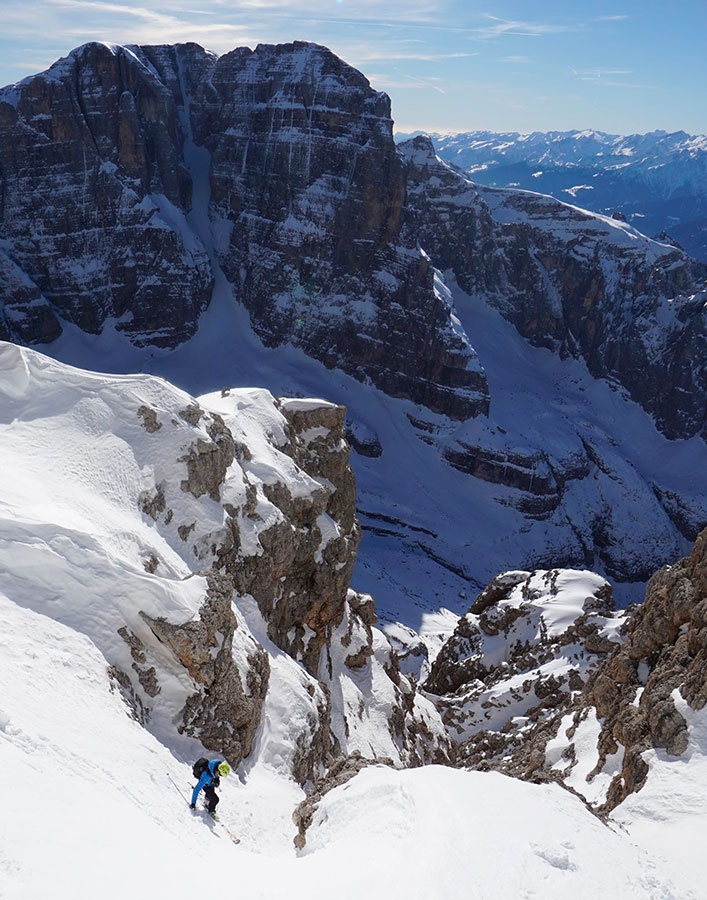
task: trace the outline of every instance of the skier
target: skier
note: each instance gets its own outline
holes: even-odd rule
[[[192,809],[196,809],[196,803],[199,793],[203,789],[206,797],[207,811],[213,816],[220,799],[216,793],[215,788],[219,786],[220,782],[220,777],[227,777],[231,770],[227,762],[218,759],[214,759],[207,762],[202,771],[198,782],[193,790],[190,807]]]

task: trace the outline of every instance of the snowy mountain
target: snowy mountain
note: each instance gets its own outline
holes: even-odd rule
[[[589,572],[509,573],[487,588],[445,648],[437,635],[419,635],[434,668],[435,657],[476,677],[462,658],[461,629],[476,627],[478,661],[507,675],[488,682],[493,701],[475,706],[487,728],[491,705],[506,709],[492,728],[526,717],[530,739],[532,709],[514,694],[547,698],[554,678],[557,714],[589,695],[580,684],[617,663],[624,671],[671,688],[686,724],[680,756],[642,749],[650,773],[642,792],[626,799],[606,825],[572,793],[556,783],[531,784],[499,774],[419,763],[448,762],[460,720],[400,669],[397,653],[375,624],[375,602],[348,589],[357,540],[354,489],[340,408],[320,399],[277,399],[263,389],[226,390],[196,398],[151,375],[103,375],[72,368],[26,348],[2,343],[0,353],[0,779],[5,800],[0,826],[0,887],[7,900],[176,895],[237,889],[256,895],[304,897],[359,897],[363,878],[373,896],[539,898],[589,897],[695,900],[701,896],[701,856],[692,849],[703,830],[705,737],[701,697],[702,607],[684,599],[704,582],[704,543],[658,585],[659,603],[678,603],[670,625],[658,632],[648,617],[625,639],[605,581]],[[191,762],[206,749],[228,757],[236,772],[222,782],[218,821],[187,809]],[[565,726],[543,758],[551,768],[571,731]],[[576,760],[592,753],[591,739],[575,730]],[[687,661],[692,694],[677,673],[680,660]],[[439,667],[429,687],[445,689]],[[691,804],[665,801],[691,792]],[[624,647],[634,662],[621,663]]]
[[[388,99],[324,47],[299,43],[236,50],[219,58],[194,44],[156,47],[83,46],[48,70],[0,92],[0,158],[4,190],[0,224],[0,335],[17,343],[35,345],[59,360],[96,371],[161,374],[193,396],[258,385],[280,396],[321,396],[346,407],[363,538],[353,582],[356,590],[375,593],[381,617],[425,632],[433,643],[499,571],[567,566],[592,569],[614,582],[619,606],[641,598],[645,581],[658,565],[683,555],[707,518],[703,483],[705,408],[703,271],[669,243],[650,241],[623,223],[523,192],[482,189],[437,159],[428,144],[395,151]]]
[[[688,253],[707,263],[707,137],[661,131],[623,136],[588,130],[567,132],[499,133],[480,131],[448,135],[432,134],[436,150],[442,158],[458,167],[479,183],[494,187],[511,187],[543,193],[605,215],[620,214],[643,233],[654,235],[665,232],[680,243]],[[410,136],[401,134],[397,138],[403,140]]]

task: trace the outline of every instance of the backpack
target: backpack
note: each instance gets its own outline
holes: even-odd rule
[[[208,766],[208,759],[204,757],[200,757],[194,764],[192,768],[193,775],[197,780],[200,779],[203,773]]]

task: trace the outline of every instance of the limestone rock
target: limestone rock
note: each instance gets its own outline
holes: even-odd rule
[[[451,736],[458,743],[457,764],[486,768],[507,757],[511,752],[526,745],[528,734],[554,720],[559,711],[567,711],[602,658],[620,645],[622,617],[614,615],[610,584],[590,572],[553,570],[532,572],[514,571],[500,575],[478,596],[438,654],[423,688],[433,696]]]
[[[143,618],[157,638],[171,649],[190,675],[198,689],[187,700],[179,730],[199,739],[204,746],[224,754],[233,766],[238,766],[251,750],[268,686],[270,668],[266,652],[250,638],[243,637],[248,668],[241,672],[234,658],[233,646],[238,624],[232,608],[233,584],[228,577],[211,574],[208,579],[208,591],[198,620],[176,625],[163,618],[152,618],[143,613]]]
[[[386,636],[373,625],[374,607],[372,597],[349,590],[341,624],[330,632],[329,640],[323,648],[319,668],[319,679],[332,699],[330,726],[344,757],[359,751],[363,757],[389,757],[397,766],[415,766],[433,763],[449,764],[454,757],[455,750],[434,706],[412,680],[401,672],[397,656]]]
[[[181,483],[182,490],[190,492],[197,498],[206,493],[214,500],[219,500],[219,489],[225,478],[227,471],[235,457],[235,444],[232,435],[219,415],[213,415],[207,429],[210,440],[197,439],[195,446],[191,447],[189,453],[182,459],[187,463],[188,478]]]
[[[294,839],[295,848],[302,850],[306,844],[306,832],[312,822],[319,803],[326,793],[335,788],[346,783],[363,769],[371,765],[393,765],[392,760],[384,759],[371,760],[363,757],[357,750],[349,756],[342,757],[321,777],[315,783],[308,792],[306,798],[298,805],[293,813],[293,820],[299,831]]]
[[[608,755],[623,748],[623,765],[609,787],[602,809],[608,811],[643,784],[648,774],[641,752],[651,748],[662,748],[675,757],[683,754],[688,746],[687,723],[676,707],[675,692],[693,709],[702,709],[707,703],[707,541],[707,531],[699,535],[691,555],[673,566],[660,569],[649,582],[644,603],[634,609],[628,624],[626,643],[595,673],[583,695],[582,705],[595,709],[602,725],[598,746],[597,771],[601,771]]]
[[[438,269],[452,270],[460,286],[469,294],[482,293],[531,344],[568,356],[583,358],[594,377],[613,379],[625,387],[633,399],[655,416],[658,427],[671,439],[706,433],[707,411],[704,400],[707,372],[701,358],[707,325],[704,312],[707,270],[675,246],[653,242],[616,219],[598,217],[540,194],[479,186],[438,158],[428,137],[420,136],[399,145],[406,162],[408,198],[403,232],[416,235]]]
[[[644,753],[659,748],[671,756],[682,756],[689,747],[689,729],[683,713],[686,706],[697,711],[707,706],[707,531],[701,532],[690,556],[657,572],[649,582],[645,601],[618,617],[619,640],[608,643],[600,631],[585,632],[592,620],[583,621],[579,636],[583,639],[585,657],[599,649],[599,655],[579,673],[580,677],[560,702],[551,704],[541,716],[534,712],[529,727],[513,722],[474,735],[461,748],[459,758],[462,764],[491,768],[534,781],[554,780],[576,793],[601,817],[609,814],[631,794],[641,790],[651,775]],[[443,699],[459,707],[465,687]],[[494,676],[485,675],[487,685],[494,685]]]
[[[142,53],[95,42],[79,48],[45,72],[0,91],[0,169],[3,173],[3,201],[0,210],[0,234],[4,245],[0,260],[1,299],[7,304],[4,329],[8,338],[30,343],[55,339],[61,331],[63,319],[92,334],[100,333],[109,318],[137,345],[173,346],[194,334],[198,316],[209,300],[213,280],[208,258],[197,236],[187,234],[185,215],[191,204],[191,179],[182,159],[183,143],[174,98],[157,77]]]
[[[0,214],[0,300],[4,305],[0,337],[31,343],[55,339],[65,320],[94,335],[110,324],[139,345],[173,347],[191,337],[210,298],[214,277],[206,248],[211,248],[263,342],[272,347],[289,341],[330,367],[338,367],[387,391],[462,420],[488,409],[486,376],[466,336],[454,326],[451,307],[436,288],[433,267],[415,239],[401,240],[406,175],[393,140],[389,97],[372,89],[365,77],[322,46],[299,43],[238,49],[219,58],[196,45],[121,47],[92,42],[79,48],[46,71],[0,92],[0,169],[4,177]],[[210,155],[210,193],[195,199],[208,206],[209,224],[197,226],[188,218],[195,202],[190,142]]]

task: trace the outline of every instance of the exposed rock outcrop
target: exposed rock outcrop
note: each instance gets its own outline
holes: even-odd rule
[[[306,845],[306,832],[312,822],[319,803],[326,793],[333,789],[346,783],[363,769],[371,765],[384,765],[393,766],[392,760],[384,759],[371,760],[363,757],[357,750],[349,756],[340,758],[330,769],[313,784],[306,797],[296,808],[293,814],[293,822],[297,826],[298,832],[294,839],[295,847],[300,850]]]
[[[188,231],[185,216],[191,205],[191,179],[182,159],[184,137],[178,124],[175,100],[143,58],[134,53],[95,42],[79,48],[45,72],[0,92],[0,170],[2,177],[0,286],[5,309],[0,326],[2,337],[28,343],[54,340],[62,331],[62,321],[72,322],[87,333],[98,334],[110,319],[137,344],[173,346],[194,333],[198,317],[209,300],[213,280],[208,257],[197,236]]]
[[[230,574],[239,593],[253,595],[268,626],[268,634],[276,645],[304,663],[309,672],[316,675],[320,653],[333,627],[340,624],[361,532],[355,515],[355,487],[353,473],[348,463],[349,449],[343,438],[344,409],[321,401],[278,401],[281,435],[276,448],[293,460],[292,470],[300,484],[290,484],[281,479],[263,483],[261,497],[277,514],[258,533],[259,553],[248,553],[243,546],[244,518],[252,523],[259,517],[255,485],[248,480],[249,461],[244,457],[246,503],[240,507],[227,505],[226,533],[213,544],[214,566]],[[220,442],[233,447],[233,436]],[[204,463],[209,472],[212,468],[209,456]]]
[[[310,784],[339,759],[359,751],[365,759],[387,757],[399,766],[449,762],[454,750],[433,704],[402,674],[388,639],[377,629],[374,599],[349,589],[360,533],[355,507],[355,484],[344,434],[345,409],[322,400],[276,399],[264,390],[231,391],[206,396],[175,413],[160,404],[141,407],[134,428],[151,446],[150,459],[161,458],[152,487],[145,488],[138,501],[148,526],[168,541],[195,573],[206,573],[209,588],[196,616],[180,622],[141,612],[150,634],[137,637],[138,627],[122,635],[130,648],[132,670],[149,713],[149,701],[160,692],[164,663],[155,647],[145,647],[153,637],[179,661],[194,687],[184,700],[179,729],[238,765],[251,751],[263,718],[271,722],[282,715],[280,694],[288,695],[291,721],[281,727],[277,757],[299,783]],[[154,552],[148,561],[155,572],[161,563]],[[276,711],[265,709],[270,694]]]
[[[360,751],[364,757],[371,757],[371,734],[377,735],[374,759],[384,754],[400,766],[415,766],[432,763],[449,764],[454,757],[454,745],[441,723],[436,708],[416,687],[415,683],[401,672],[397,656],[386,636],[375,626],[375,606],[372,597],[349,591],[344,617],[323,649],[319,669],[319,679],[326,686],[332,702],[331,728],[345,756]]]
[[[681,757],[690,747],[689,710],[702,710],[707,704],[707,531],[702,531],[690,556],[657,572],[649,581],[645,602],[622,613],[611,613],[610,591],[595,578],[599,590],[586,596],[581,615],[575,617],[578,595],[568,580],[572,573],[506,573],[493,581],[479,596],[439,654],[424,688],[434,695],[448,727],[459,742],[458,765],[495,770],[532,781],[556,781],[575,793],[594,811],[605,817],[631,794],[641,790],[650,776],[648,751],[662,751],[670,757]]]
[[[199,689],[187,699],[179,731],[199,739],[204,746],[224,754],[235,767],[250,753],[260,720],[270,672],[268,656],[250,635],[240,635],[240,657],[247,661],[247,667],[241,672],[234,656],[234,637],[239,624],[233,609],[233,584],[230,578],[210,573],[208,580],[208,591],[198,619],[181,625],[170,623],[166,618],[153,618],[142,612],[143,617],[158,640],[169,647],[187,671]]]
[[[688,726],[679,708],[684,702],[692,710],[702,710],[707,703],[707,532],[702,531],[690,556],[657,572],[649,582],[644,603],[634,609],[628,622],[626,641],[593,675],[577,702],[576,712],[561,723],[554,746],[564,747],[564,763],[551,757],[548,761],[565,778],[570,778],[578,755],[574,745],[576,728],[589,716],[595,716],[600,724],[596,744],[596,755],[590,781],[609,770],[604,791],[593,801],[603,813],[612,810],[631,793],[641,789],[648,776],[648,766],[642,755],[647,750],[661,748],[674,757],[684,754],[689,744]]]
[[[528,736],[572,707],[573,702],[603,658],[618,647],[622,639],[619,632],[624,617],[613,614],[612,590],[607,582],[589,572],[551,570],[531,573],[522,571],[504,573],[492,581],[471,606],[437,656],[423,687],[434,699],[453,738],[458,742],[457,764],[480,768],[502,765],[514,751],[528,745]]]

